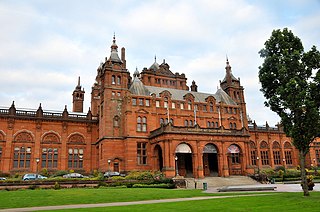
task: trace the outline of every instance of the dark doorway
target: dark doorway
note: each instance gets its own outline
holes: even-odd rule
[[[204,176],[218,176],[218,163],[217,150],[215,145],[211,144],[206,144],[203,150],[203,164]]]
[[[177,161],[178,168],[178,172],[180,176],[189,177],[193,177],[193,173],[192,158],[192,154],[190,153],[177,153],[176,155],[178,160]]]
[[[205,176],[209,176],[213,177],[218,176],[218,166],[217,153],[204,153],[203,156],[204,175]]]
[[[156,170],[162,171],[163,167],[163,161],[162,150],[160,146],[161,145],[156,145],[155,149],[154,150],[155,158],[155,162]]]

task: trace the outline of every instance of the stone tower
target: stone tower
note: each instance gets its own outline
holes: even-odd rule
[[[80,84],[80,75],[78,78],[78,83],[74,90],[72,95],[73,97],[73,112],[76,112],[83,113],[83,109],[84,95],[85,91],[82,88]]]

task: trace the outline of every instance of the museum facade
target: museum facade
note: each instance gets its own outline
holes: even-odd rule
[[[223,176],[251,174],[262,168],[274,168],[278,166],[295,167],[299,164],[298,153],[280,126],[271,127],[267,123],[262,127],[248,119],[244,91],[239,79],[233,75],[229,61],[226,61],[225,76],[220,82],[220,86],[214,94],[199,92],[197,84],[193,81],[189,88],[185,74],[173,73],[165,60],[159,65],[156,60],[151,66],[140,71],[136,70],[132,76],[126,67],[125,49],[121,48],[120,57],[114,36],[110,56],[98,66],[96,78],[91,91],[91,106],[87,112],[82,112],[85,92],[80,83],[80,77],[72,94],[74,107],[70,113],[66,107],[62,112],[52,112],[43,110],[40,103],[39,108],[34,110],[18,110],[13,102],[10,108],[0,108],[0,171],[4,173],[14,173],[35,172],[44,168],[52,172],[59,170],[74,170],[78,172],[89,173],[94,170],[126,172],[134,170],[144,170],[161,171],[168,177],[178,176],[201,178],[208,176]],[[314,141],[307,157],[307,166],[318,166],[320,162],[320,143]]]

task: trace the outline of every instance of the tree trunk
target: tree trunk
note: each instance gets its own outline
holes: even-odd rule
[[[305,159],[306,153],[305,155],[303,150],[299,150],[300,161],[301,175],[301,183],[304,194],[304,196],[308,196],[310,195],[308,189],[306,174],[305,165]]]

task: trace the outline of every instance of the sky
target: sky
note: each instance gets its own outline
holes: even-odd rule
[[[260,90],[261,86],[258,77],[259,67],[263,62],[258,53],[264,46],[264,42],[271,36],[271,30],[288,28],[302,40],[306,52],[314,45],[320,48],[320,0],[220,0],[151,0],[147,1],[131,0],[67,0],[30,0],[26,1],[16,0],[0,0],[0,107],[9,107],[14,100],[16,108],[38,109],[40,102],[44,110],[62,111],[67,104],[68,111],[72,111],[72,93],[80,76],[82,86],[85,90],[84,112],[86,113],[90,105],[91,88],[94,82],[99,64],[109,56],[112,39],[115,32],[117,46],[126,48],[127,67],[132,76],[136,68],[140,71],[145,67],[150,67],[154,61],[155,54],[159,64],[165,59],[173,73],[177,72],[186,74],[189,87],[193,79],[197,83],[199,92],[215,93],[220,80],[225,77],[226,56],[228,57],[234,76],[239,77],[244,88],[248,115],[259,125],[264,125],[267,121],[271,127],[280,121],[277,115],[264,105],[265,98]]]

